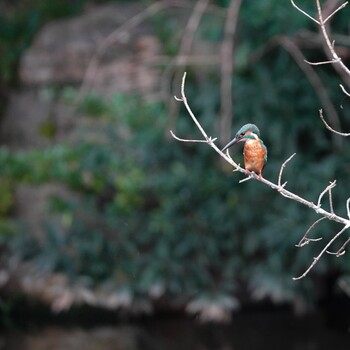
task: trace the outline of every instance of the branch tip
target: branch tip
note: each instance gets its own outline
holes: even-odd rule
[[[313,21],[319,25],[320,25],[320,22],[307,13],[295,4],[293,0],[290,0],[293,6],[294,7],[300,12]]]
[[[350,93],[346,90],[342,84],[339,84],[340,88],[342,89],[343,93],[350,97]]]
[[[247,181],[253,179],[253,178],[250,173],[249,176],[240,180],[239,183],[242,183]]]
[[[285,160],[283,164],[282,164],[279,172],[278,181],[278,185],[281,189],[282,188],[286,185],[287,182],[285,182],[282,186],[281,183],[282,176],[284,169],[289,161],[297,154],[295,153],[293,153],[289,158]]]
[[[350,197],[349,197],[346,202],[347,216],[348,214],[349,221],[350,219]]]
[[[324,20],[323,19],[323,24],[324,24],[330,19],[339,11],[345,7],[348,3],[348,1],[347,1],[341,5],[335,10]]]
[[[347,137],[350,136],[350,133],[345,133],[337,131],[330,126],[325,120],[323,114],[323,110],[321,109],[320,108],[319,113],[320,118],[326,127],[326,128],[332,132],[341,136]]]
[[[303,60],[307,63],[311,65],[315,65],[315,66],[319,65],[332,64],[340,62],[340,57],[336,58],[334,58],[330,60],[325,61],[313,62],[309,61],[305,59]]]

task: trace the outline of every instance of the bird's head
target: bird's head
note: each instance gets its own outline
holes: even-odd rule
[[[255,124],[246,124],[240,128],[233,139],[222,149],[222,153],[224,151],[238,142],[245,141],[248,139],[255,138],[259,138],[260,134],[260,132],[258,128]]]

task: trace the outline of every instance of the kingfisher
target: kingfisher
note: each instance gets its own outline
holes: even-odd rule
[[[257,126],[253,124],[246,124],[239,129],[235,136],[222,150],[223,152],[230,147],[239,142],[244,142],[244,151],[243,151],[246,174],[251,171],[258,175],[260,180],[262,179],[262,171],[267,161],[267,149],[263,142],[260,138],[260,132]]]

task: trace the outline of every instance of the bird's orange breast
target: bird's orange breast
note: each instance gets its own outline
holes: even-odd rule
[[[265,164],[265,153],[266,151],[259,140],[248,140],[245,142],[244,151],[244,155],[245,169],[251,171],[252,171],[259,175],[261,172]]]

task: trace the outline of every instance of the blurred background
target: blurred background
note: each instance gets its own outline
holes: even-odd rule
[[[348,140],[328,132],[317,113],[321,107],[327,120],[337,130],[350,131],[349,99],[339,88],[340,83],[350,89],[350,78],[334,65],[309,66],[303,60],[326,61],[328,52],[318,27],[286,1],[197,0],[137,1],[108,0],[2,0],[0,4],[0,301],[0,349],[233,349],[260,349],[262,344],[271,349],[348,349],[350,342],[350,261],[348,256],[324,256],[308,276],[298,282],[291,279],[301,274],[340,227],[324,220],[309,235],[324,239],[301,248],[295,247],[309,227],[318,217],[313,211],[280,195],[256,180],[239,184],[242,174],[234,173],[208,145],[181,143],[171,138],[170,129],[183,138],[195,139],[202,137],[181,103],[175,101],[173,95],[179,96],[183,72],[187,70],[186,93],[190,106],[209,135],[217,138],[217,146],[225,145],[243,124],[250,122],[257,124],[268,150],[268,162],[263,174],[266,179],[276,182],[281,165],[293,152],[298,153],[283,172],[288,189],[315,203],[329,181],[338,180],[332,196],[336,214],[346,216],[345,202],[349,196],[350,156]],[[349,7],[335,15],[328,28],[342,61],[350,67]],[[341,4],[336,0],[322,1],[325,17]],[[299,3],[311,15],[317,14],[314,0]],[[237,146],[230,151],[233,158],[242,165],[242,148]],[[335,251],[345,242],[345,237],[334,243]]]

